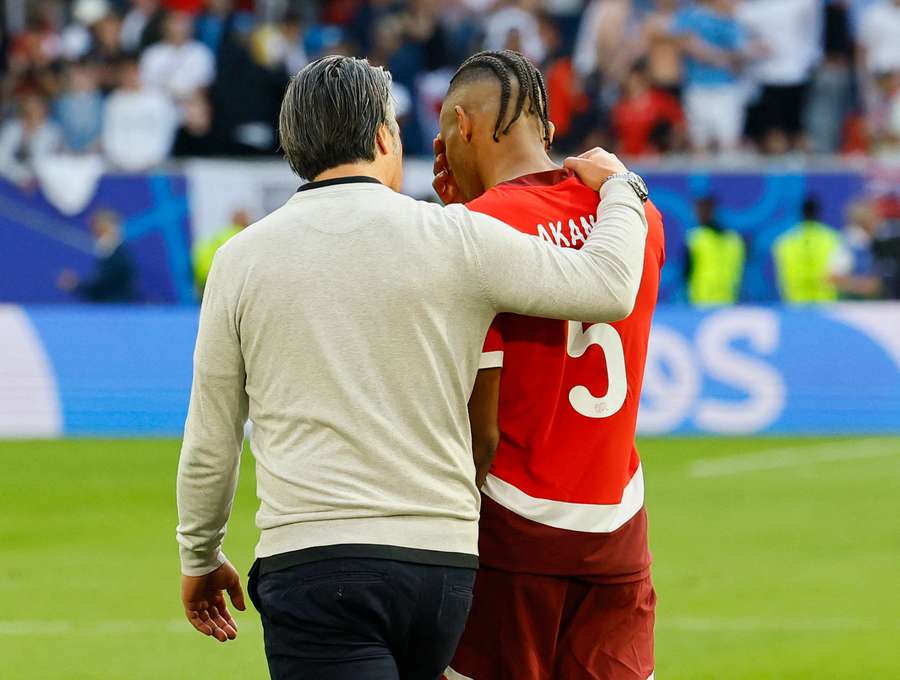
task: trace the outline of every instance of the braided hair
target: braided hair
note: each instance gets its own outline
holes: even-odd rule
[[[527,113],[540,117],[544,142],[550,143],[550,131],[546,85],[542,74],[532,63],[521,54],[512,50],[501,50],[497,51],[482,51],[466,59],[457,70],[451,80],[450,87],[477,78],[479,73],[490,72],[500,81],[501,93],[499,112],[493,133],[494,142],[499,142],[500,135],[508,134],[512,126],[520,117],[525,109],[526,99],[528,106]],[[517,96],[510,121],[504,125],[512,94],[512,76],[520,83]]]

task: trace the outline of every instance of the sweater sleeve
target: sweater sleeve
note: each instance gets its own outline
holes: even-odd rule
[[[177,476],[177,496],[179,520],[177,538],[180,548],[182,574],[196,576],[211,572],[226,561],[221,549],[237,483],[244,428],[248,413],[248,399],[245,389],[246,374],[240,344],[236,315],[236,295],[231,293],[233,275],[217,253],[212,266],[201,309],[199,329],[195,348],[193,384]]]
[[[464,238],[469,239],[475,267],[486,297],[496,313],[509,312],[533,316],[589,322],[613,322],[627,317],[633,309],[642,275],[647,228],[647,220],[642,203],[628,183],[615,178],[602,186],[597,224],[580,250],[561,248],[534,237],[523,234],[486,215],[468,213],[463,216]]]

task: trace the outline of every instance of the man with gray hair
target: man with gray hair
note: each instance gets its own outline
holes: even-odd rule
[[[640,282],[647,225],[640,195],[617,158],[598,149],[565,163],[602,196],[603,211],[581,251],[555,247],[456,204],[446,208],[401,196],[402,150],[390,95],[390,74],[360,59],[332,56],[308,65],[291,81],[281,109],[281,143],[292,169],[308,181],[284,206],[232,238],[215,255],[203,301],[194,362],[194,381],[177,478],[184,613],[196,629],[223,642],[236,637],[236,624],[227,610],[223,590],[239,610],[245,608],[239,578],[221,548],[234,494],[246,419],[253,421],[251,444],[256,461],[260,537],[248,589],[262,617],[269,670],[273,679],[360,680],[436,680],[450,661],[470,608],[476,566],[479,501],[466,405],[476,377],[483,337],[496,314],[504,312],[597,322],[613,322],[630,314]]]

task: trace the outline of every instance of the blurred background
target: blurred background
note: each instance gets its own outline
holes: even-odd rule
[[[299,183],[278,154],[276,117],[289,75],[328,52],[352,54],[391,69],[406,158],[405,192],[432,201],[430,148],[442,99],[457,64],[479,49],[516,48],[539,65],[546,78],[559,158],[599,144],[615,151],[644,176],[665,219],[667,259],[648,361],[640,420],[660,605],[658,633],[659,678],[865,678],[893,676],[900,654],[890,642],[900,634],[900,522],[896,504],[900,482],[900,0],[6,0],[0,3],[0,475],[0,653],[4,678],[191,678],[198,668],[242,678],[265,678],[259,629],[252,614],[241,616],[243,642],[214,650],[178,620],[173,477],[189,393],[197,312],[212,256],[224,241],[286,200]],[[241,569],[253,559],[253,469],[247,460],[226,548]]]

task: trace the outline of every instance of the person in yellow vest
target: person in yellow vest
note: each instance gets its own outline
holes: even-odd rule
[[[803,203],[803,220],[777,239],[773,247],[773,254],[777,279],[782,298],[786,302],[794,304],[823,303],[837,300],[839,294],[834,278],[836,262],[841,258],[845,250],[838,232],[820,221],[820,207],[816,198],[808,197]]]
[[[696,205],[698,225],[688,233],[689,264],[687,274],[688,297],[692,305],[703,306],[734,304],[738,299],[743,275],[746,253],[744,241],[738,233],[724,229],[716,219],[716,203],[714,198],[706,197],[699,200]]]
[[[192,258],[196,285],[201,295],[203,293],[215,253],[227,241],[246,227],[251,222],[246,210],[236,210],[232,215],[230,224],[226,227],[215,233],[210,237],[196,243],[192,249]]]

